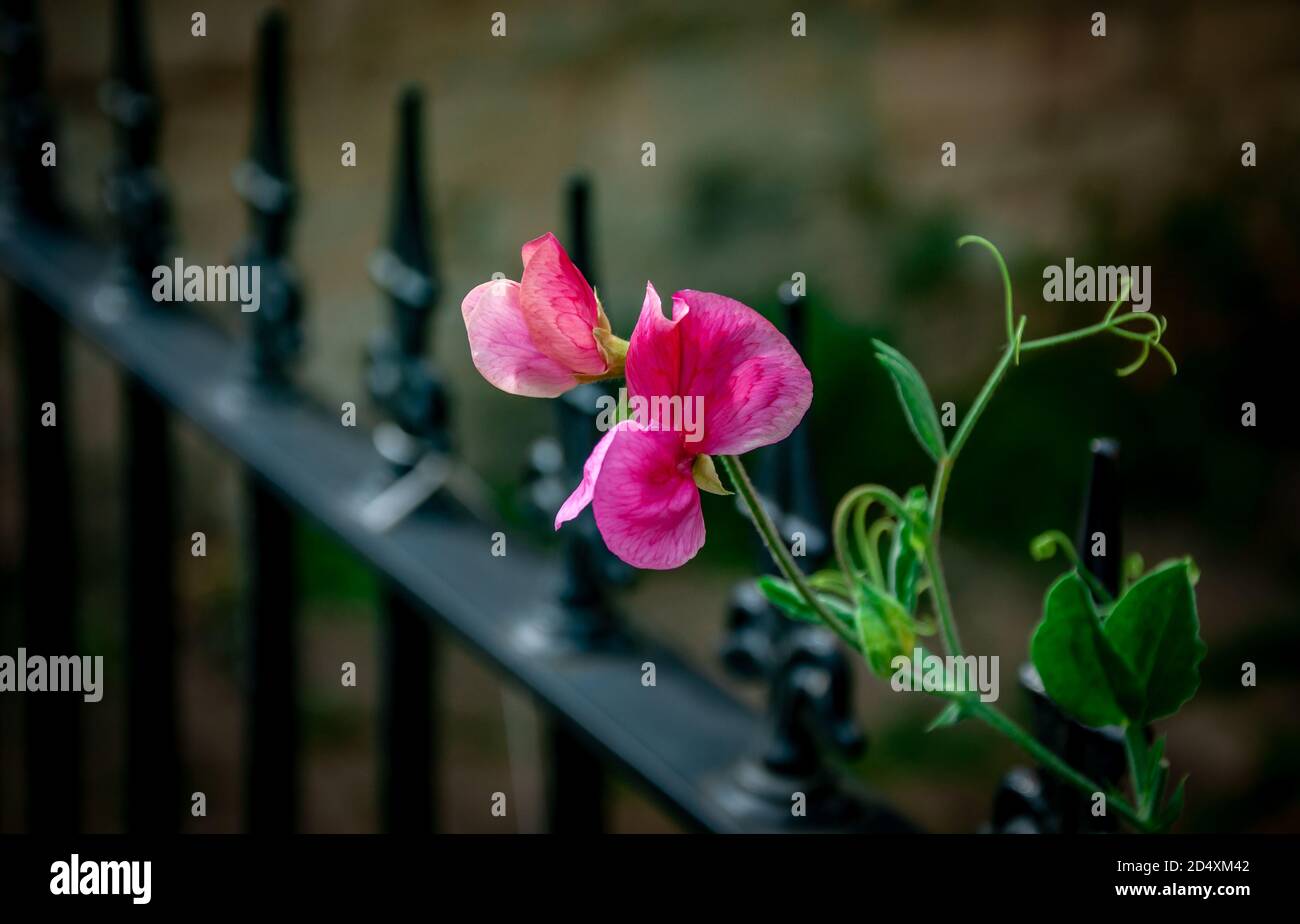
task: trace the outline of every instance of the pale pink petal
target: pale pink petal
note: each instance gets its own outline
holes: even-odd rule
[[[684,396],[698,396],[702,402],[703,422],[702,440],[690,444],[691,452],[736,455],[785,439],[800,422],[812,401],[812,376],[791,344],[773,325],[754,310],[737,301],[720,295],[689,290],[674,295],[674,316],[681,348],[679,391]],[[632,357],[629,349],[628,382],[633,381]]]
[[[698,490],[690,473],[694,456],[685,449],[681,434],[632,426],[617,428],[607,447],[593,493],[593,509],[598,527],[610,551],[634,567],[661,570],[675,568],[694,557],[705,541],[705,528]]]
[[[581,482],[562,505],[555,517],[554,527],[557,531],[562,524],[573,519],[591,502],[596,482],[601,470],[605,456],[614,437],[620,429],[636,425],[631,421],[623,421],[611,429],[599,440],[584,464]]]
[[[462,302],[462,314],[465,322],[473,363],[486,380],[498,388],[512,394],[531,397],[555,397],[578,384],[572,372],[540,351],[532,341],[520,307],[520,284],[509,280],[495,280],[481,284],[470,291]]]
[[[552,233],[547,234],[524,245],[522,252],[526,261],[520,289],[520,304],[533,341],[544,354],[576,373],[595,375],[606,371],[606,362],[591,332],[597,323],[598,309],[594,292]]]

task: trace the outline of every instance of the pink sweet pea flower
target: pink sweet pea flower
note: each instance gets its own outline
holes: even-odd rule
[[[690,434],[661,417],[641,415],[618,424],[601,439],[585,463],[582,481],[556,515],[555,529],[592,504],[597,525],[609,549],[632,566],[651,569],[672,569],[691,559],[703,545],[706,536],[698,490],[724,493],[710,454],[738,455],[787,437],[807,412],[812,396],[812,378],[794,348],[775,327],[750,307],[720,295],[688,290],[674,294],[672,320],[663,316],[660,298],[648,283],[644,305],[627,352],[625,372],[630,396],[664,408],[676,397],[679,407],[691,400],[702,409],[703,430]]]
[[[553,234],[549,233],[522,245],[523,281],[493,280],[473,288],[463,300],[462,309],[474,365],[491,384],[511,394],[532,397],[556,397],[581,382],[621,375],[626,343],[613,336],[601,305],[593,290]]]

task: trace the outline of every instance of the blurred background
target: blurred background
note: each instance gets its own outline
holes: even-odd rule
[[[870,337],[889,339],[923,371],[938,401],[967,408],[1004,340],[999,282],[987,254],[953,245],[962,233],[984,234],[1006,253],[1031,338],[1097,321],[1104,304],[1042,303],[1042,267],[1061,263],[1151,265],[1153,310],[1167,316],[1177,378],[1156,358],[1130,379],[1113,375],[1134,353],[1114,337],[1030,357],[1008,378],[965,453],[950,492],[945,546],[955,607],[968,650],[1001,656],[1003,707],[1023,715],[1023,696],[1012,680],[1056,566],[1032,563],[1027,541],[1047,527],[1075,531],[1092,435],[1119,438],[1126,495],[1125,548],[1154,561],[1188,552],[1202,568],[1198,605],[1209,652],[1198,697],[1167,725],[1173,771],[1191,773],[1183,831],[1300,831],[1300,620],[1300,448],[1293,428],[1300,154],[1300,6],[1282,2],[1152,2],[1108,9],[1106,38],[1090,35],[1092,4],[996,2],[773,3],[419,3],[288,1],[293,150],[301,200],[293,253],[306,281],[306,350],[298,381],[326,402],[357,401],[363,427],[375,423],[362,380],[363,343],[386,314],[365,267],[385,228],[398,90],[412,80],[430,92],[429,162],[445,296],[433,324],[433,355],[451,382],[456,450],[481,474],[514,527],[552,541],[522,510],[519,486],[529,440],[550,432],[553,416],[490,387],[471,367],[458,305],[463,294],[496,271],[518,279],[520,243],[563,225],[562,184],[577,169],[593,180],[595,277],[616,331],[630,333],[647,277],[665,294],[686,287],[723,292],[771,313],[778,285],[798,271],[807,277],[817,489],[828,505],[861,480],[903,488],[929,480],[928,461],[907,432],[888,381],[871,358]],[[236,831],[240,823],[239,569],[240,481],[233,462],[178,421],[181,522],[208,532],[208,558],[187,555],[189,528],[179,529],[182,741],[189,780],[208,794],[209,817],[185,820],[189,830]],[[164,113],[162,156],[186,263],[229,263],[248,223],[229,176],[248,148],[253,39],[263,0],[208,4],[206,38],[190,36],[192,4],[154,0],[148,16]],[[359,832],[375,828],[375,688],[340,689],[340,660],[374,678],[376,583],[344,550],[302,523],[305,829]],[[854,771],[926,829],[971,831],[987,818],[996,781],[1021,755],[980,726],[922,732],[937,707],[924,697],[898,697],[864,672],[855,689],[870,748]],[[542,793],[535,758],[536,717],[524,694],[450,644],[443,663],[441,822],[450,831],[500,830],[481,793],[515,792],[511,826],[530,831]],[[121,659],[119,393],[110,363],[77,342],[71,379],[82,570],[75,576],[86,649]],[[111,3],[64,0],[44,7],[51,92],[60,117],[58,183],[94,234],[110,239],[100,195],[111,139],[96,96],[108,68]],[[705,498],[710,541],[697,559],[676,572],[643,574],[620,598],[627,617],[757,704],[762,698],[725,675],[716,657],[731,588],[756,567],[748,527],[725,499]],[[5,626],[16,622],[19,515],[13,310],[0,311],[0,545]],[[86,797],[90,830],[119,830],[123,701],[111,687],[84,734],[94,759]],[[630,787],[611,793],[611,827],[624,831],[676,831],[676,823]],[[20,761],[0,750],[0,815],[9,831],[21,817]],[[807,37],[791,37],[792,6],[807,14]],[[1241,687],[1242,662],[1257,664],[1258,687]],[[956,142],[957,167],[939,166],[944,141]],[[356,167],[339,166],[344,141],[357,144]],[[1245,141],[1257,145],[1258,167],[1240,163]],[[1257,405],[1258,426],[1241,426],[1245,401]],[[496,10],[507,15],[506,37],[489,33]],[[238,329],[238,312],[219,311],[213,321]],[[641,165],[645,141],[656,144],[656,166]]]

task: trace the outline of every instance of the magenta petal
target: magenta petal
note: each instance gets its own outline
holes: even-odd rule
[[[681,347],[678,327],[681,317],[670,320],[664,317],[660,298],[652,284],[648,282],[642,310],[630,341],[626,359],[625,373],[629,395],[650,399],[657,396],[670,397],[679,394]]]
[[[575,373],[597,375],[606,371],[606,362],[592,334],[598,319],[598,308],[594,292],[552,233],[526,243],[522,250],[526,262],[521,282],[520,303],[532,340],[543,353]]]
[[[613,439],[620,429],[635,425],[629,421],[623,421],[610,430],[599,440],[584,464],[582,480],[562,505],[555,517],[554,527],[557,531],[562,524],[575,518],[591,502],[596,482],[600,474],[604,459]]]
[[[531,397],[556,397],[577,384],[571,371],[538,350],[530,337],[520,306],[520,284],[509,280],[495,280],[481,284],[470,291],[462,302],[462,314],[465,322],[473,363],[486,380],[498,388],[512,394]]]
[[[593,504],[596,523],[610,551],[633,567],[662,570],[675,568],[692,559],[705,542],[705,528],[698,490],[691,475],[692,455],[685,450],[681,433],[621,426],[612,432],[595,485]]]
[[[697,453],[738,455],[779,441],[789,435],[806,413],[812,398],[812,376],[791,344],[773,325],[747,305],[720,295],[689,290],[674,295],[674,310],[681,345],[680,394],[701,397],[704,424],[701,441],[689,447]],[[633,381],[632,356],[629,349],[628,380]]]
[[[522,265],[526,267],[531,258],[540,246],[549,239],[556,240],[551,232],[547,233],[525,243],[521,248]]]

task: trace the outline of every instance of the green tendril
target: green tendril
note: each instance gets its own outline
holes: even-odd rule
[[[957,246],[962,247],[973,243],[983,247],[992,254],[997,264],[1003,286],[1005,322],[1007,341],[1009,345],[1015,344],[1017,338],[1013,316],[1013,296],[1010,275],[1005,261],[998,248],[987,239],[977,235],[965,235],[957,240]]]
[[[907,519],[907,514],[900,499],[892,491],[880,485],[867,484],[858,486],[844,495],[837,506],[833,517],[832,532],[835,553],[839,566],[847,578],[851,579],[871,566],[864,561],[861,568],[855,566],[851,556],[848,541],[848,522],[850,515],[865,517],[865,508],[877,501],[898,519]],[[857,603],[861,592],[855,585],[854,593]],[[879,570],[878,553],[875,569]],[[863,511],[859,516],[858,509],[861,504]],[[861,538],[867,538],[864,530]],[[864,542],[863,554],[867,554]]]
[[[1113,603],[1114,597],[1084,565],[1070,539],[1060,530],[1049,530],[1035,537],[1030,544],[1030,555],[1037,561],[1048,561],[1059,551],[1070,563],[1092,590],[1097,599],[1106,604]]]

